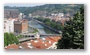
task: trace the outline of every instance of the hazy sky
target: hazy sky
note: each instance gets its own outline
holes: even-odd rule
[[[24,7],[25,6],[26,7],[30,7],[43,5],[45,4],[4,4],[4,6],[10,6],[14,7],[12,6]]]

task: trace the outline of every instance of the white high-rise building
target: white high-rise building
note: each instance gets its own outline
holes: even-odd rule
[[[4,22],[4,32],[13,33],[14,33],[14,23],[15,19],[5,19]]]

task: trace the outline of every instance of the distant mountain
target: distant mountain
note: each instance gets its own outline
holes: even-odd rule
[[[3,8],[8,9],[19,9],[19,11],[25,13],[27,16],[30,12],[31,13],[35,12],[39,10],[40,11],[41,10],[42,11],[46,11],[48,13],[57,13],[58,12],[69,13],[73,15],[75,13],[77,13],[75,12],[80,10],[78,9],[82,6],[85,6],[82,4],[46,4],[44,5],[32,7],[12,7],[6,6]]]

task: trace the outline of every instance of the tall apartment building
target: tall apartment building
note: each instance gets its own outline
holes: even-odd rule
[[[4,32],[13,33],[14,33],[14,21],[17,21],[17,19],[10,18],[8,19],[4,19]]]

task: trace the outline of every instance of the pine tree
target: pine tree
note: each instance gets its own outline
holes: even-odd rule
[[[71,18],[69,22],[65,22],[67,23],[64,28],[62,32],[63,32],[62,37],[63,37],[62,40],[59,40],[57,46],[58,49],[71,49],[69,48],[78,49],[76,48],[84,49],[84,7],[81,7],[80,10],[80,12],[77,12],[74,16],[72,20]]]

